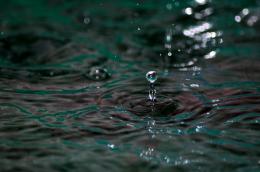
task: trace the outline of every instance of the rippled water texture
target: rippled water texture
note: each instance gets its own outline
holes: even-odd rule
[[[59,0],[0,0],[0,145],[0,171],[63,171],[159,171],[227,171],[246,172],[260,171],[260,50],[260,1],[254,0],[107,0],[100,1]],[[157,100],[153,103],[148,100],[149,86],[145,76],[148,71],[157,71],[158,78],[155,84]]]

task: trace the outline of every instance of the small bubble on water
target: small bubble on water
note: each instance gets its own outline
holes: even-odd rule
[[[104,80],[109,78],[110,76],[107,70],[103,68],[99,67],[94,67],[90,68],[89,72],[88,70],[86,75],[89,79],[93,80],[98,81]]]
[[[190,84],[190,87],[195,88],[199,88],[199,84]]]
[[[156,71],[149,71],[148,73],[147,71],[146,78],[148,81],[148,82],[153,83],[157,80],[157,75]]]

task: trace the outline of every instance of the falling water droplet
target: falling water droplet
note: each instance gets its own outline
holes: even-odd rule
[[[86,24],[89,24],[91,20],[89,19],[91,18],[85,17],[83,21],[85,25]]]
[[[146,78],[147,79],[149,83],[154,83],[157,79],[157,75],[156,71],[149,71],[148,73],[147,71]]]

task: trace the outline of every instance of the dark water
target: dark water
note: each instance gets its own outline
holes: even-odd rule
[[[260,1],[254,0],[117,0],[89,1],[41,0],[0,0],[0,143],[0,171],[157,171],[231,171],[242,172],[260,171],[260,50]],[[147,101],[149,85],[145,78],[145,73],[151,70],[157,70],[158,76],[155,86],[157,90],[157,101],[153,106],[151,102]]]

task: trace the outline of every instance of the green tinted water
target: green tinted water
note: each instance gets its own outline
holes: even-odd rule
[[[184,0],[156,0],[144,1],[136,0],[122,1],[118,0],[82,1],[48,0],[12,0],[0,2],[0,113],[0,171],[154,171],[260,171],[260,135],[259,130],[260,114],[259,35],[260,3],[256,0]],[[157,101],[153,103],[148,101],[149,85],[145,77],[146,72],[156,70],[159,78],[155,82]]]

